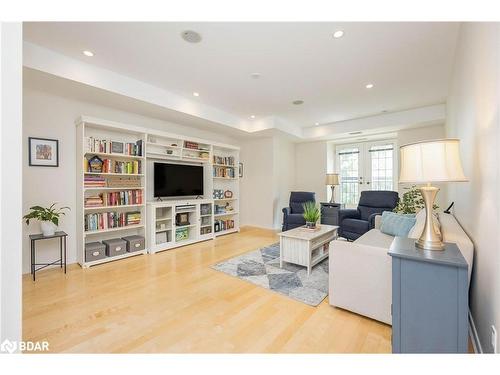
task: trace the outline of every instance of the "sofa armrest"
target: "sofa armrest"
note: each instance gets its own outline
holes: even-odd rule
[[[381,225],[382,215],[378,214],[376,214],[376,216],[374,218],[374,228],[371,229],[380,229]]]
[[[386,248],[364,245],[351,242],[337,240],[330,243],[329,254],[329,304],[384,322],[392,325],[391,309],[392,297],[392,261]]]
[[[370,230],[375,228],[375,223],[377,219],[375,218],[380,217],[379,219],[381,220],[381,214],[377,213],[373,213],[375,214],[371,214],[368,219],[369,224],[369,228]],[[378,227],[377,229],[379,229]],[[379,222],[380,224],[380,221]]]
[[[358,210],[356,209],[341,209],[340,211],[339,209],[338,219],[339,225],[344,219],[348,218],[360,219],[360,214]]]
[[[285,217],[291,214],[291,209],[290,207],[286,207],[282,209],[282,211]]]

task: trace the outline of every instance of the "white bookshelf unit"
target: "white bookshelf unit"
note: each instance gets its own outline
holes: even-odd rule
[[[238,147],[146,128],[104,120],[82,115],[76,122],[77,130],[76,144],[77,204],[77,260],[83,268],[133,256],[161,251],[202,241],[213,239],[218,236],[239,231],[239,151]],[[155,162],[204,166],[204,197],[164,199],[159,202],[153,198],[153,167]],[[91,261],[85,260],[85,243],[95,242],[137,234],[146,238],[146,248],[141,251]],[[87,160],[99,157],[108,166],[101,171],[93,171]],[[189,224],[183,226],[175,224],[177,213],[187,213]],[[103,225],[103,219],[95,220],[101,214],[107,219],[110,212],[121,220],[108,220],[110,224]],[[141,145],[140,155],[130,145],[128,150],[126,144]],[[96,140],[109,141],[95,148]],[[121,153],[120,144],[126,145]],[[131,219],[127,226],[127,213]]]

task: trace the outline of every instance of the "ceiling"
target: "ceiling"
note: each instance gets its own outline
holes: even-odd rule
[[[303,128],[379,114],[440,103],[446,100],[459,24],[455,23],[200,23],[143,23],[89,22],[83,23],[46,22],[24,24],[24,40],[87,63],[110,70],[214,107],[249,121],[272,116],[291,126]],[[185,42],[179,35],[185,30],[195,30],[201,34],[202,42],[194,44]],[[335,30],[344,30],[344,37],[335,40],[332,35]],[[94,57],[87,57],[82,54],[83,49],[94,52]],[[301,106],[291,104],[296,98],[305,101]],[[251,73],[260,73],[260,79],[251,78]],[[371,90],[364,87],[369,83],[375,84]],[[194,98],[192,92],[198,92],[201,96]]]

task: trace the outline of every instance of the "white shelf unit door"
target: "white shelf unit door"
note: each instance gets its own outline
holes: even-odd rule
[[[213,152],[212,167],[213,177],[214,220],[214,235],[218,236],[239,231],[239,149],[230,147],[213,145]]]
[[[146,205],[146,180],[144,172],[146,167],[144,154],[146,138],[146,134],[139,130],[128,129],[113,123],[83,117],[76,123],[76,156],[77,200],[77,261],[83,267],[87,267],[133,256],[145,254],[147,249],[140,251],[97,260],[86,259],[85,252],[85,244],[92,242],[101,242],[108,239],[117,238],[133,235],[139,235],[145,237],[146,231],[145,223]],[[95,156],[104,161],[108,160],[108,169],[99,172],[91,171],[87,161]],[[109,144],[102,149],[90,145],[90,139],[115,142],[115,148],[113,153],[113,145]],[[142,150],[141,154],[135,154],[127,151],[127,144],[141,144]],[[93,225],[98,222],[97,215],[102,215],[98,227],[89,227],[86,222],[91,223],[87,219],[92,218]],[[124,218],[120,221],[111,219],[111,215]],[[120,153],[120,144],[123,144],[124,153]],[[133,220],[134,213],[138,217],[140,221]],[[128,216],[130,223],[126,222]]]
[[[147,221],[148,235],[147,246],[150,253],[154,253],[214,238],[213,231],[211,227],[213,222],[213,204],[212,200],[204,199],[195,200],[152,202],[148,203],[148,217]],[[178,214],[187,215],[187,223],[183,225],[176,225],[176,219]],[[208,221],[210,231],[205,229]]]

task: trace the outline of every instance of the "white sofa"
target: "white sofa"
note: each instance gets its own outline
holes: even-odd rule
[[[392,292],[391,265],[391,257],[387,254],[394,237],[383,233],[378,229],[380,220],[376,220],[376,228],[371,230],[353,242],[338,240],[331,242],[330,247],[329,270],[329,300],[330,304],[388,324],[392,324],[391,311]],[[469,282],[473,263],[473,244],[452,214],[439,213],[439,219],[443,241],[456,243],[469,266]],[[410,237],[416,238],[418,230],[410,231]]]

